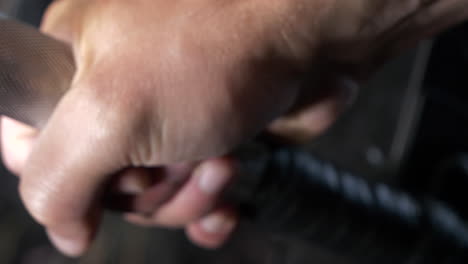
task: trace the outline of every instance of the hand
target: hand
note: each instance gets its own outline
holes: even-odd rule
[[[222,156],[269,125],[274,132],[311,136],[324,130],[337,116],[346,97],[342,91],[346,84],[365,76],[387,56],[418,39],[464,18],[466,14],[461,7],[466,1],[437,1],[429,3],[413,3],[389,1],[315,1],[295,0],[183,1],[115,0],[107,1],[85,0],[81,1],[61,0],[50,8],[43,25],[43,31],[67,42],[73,47],[78,69],[72,86],[37,139],[20,138],[21,154],[4,145],[20,134],[7,124],[3,126],[4,158],[9,166],[20,174],[22,198],[31,214],[46,227],[57,246],[70,255],[79,255],[87,248],[96,228],[100,212],[98,200],[110,179],[123,178],[145,167],[144,174],[159,166],[171,164],[168,168],[181,168],[163,177],[169,179],[184,175],[189,179],[166,193],[176,195],[166,203],[150,209],[161,215],[162,207],[179,200],[179,212],[190,208],[183,195],[195,182],[197,168],[204,165],[194,161]],[[182,225],[198,223],[205,215],[198,212],[187,219],[175,221]],[[216,200],[214,195],[203,201],[201,208],[209,208]],[[234,167],[223,165],[228,178],[233,176]],[[199,191],[193,197],[203,197]],[[217,243],[223,239],[213,239]]]
[[[231,158],[223,157],[198,162],[189,162],[182,164],[153,168],[133,168],[125,169],[115,174],[105,188],[103,202],[98,202],[106,208],[123,212],[130,211],[123,216],[130,222],[146,226],[185,227],[188,236],[198,245],[208,248],[217,248],[226,240],[237,224],[237,215],[234,209],[227,204],[220,203],[219,197],[223,190],[236,176],[236,164]],[[3,116],[1,120],[1,127],[3,132],[1,141],[5,165],[14,173],[19,175],[24,167],[28,155],[39,134],[38,130]],[[53,242],[64,252],[72,256],[78,254],[77,244],[63,241],[51,232],[50,236]],[[89,227],[94,231],[95,225]],[[94,217],[93,221],[99,219]]]

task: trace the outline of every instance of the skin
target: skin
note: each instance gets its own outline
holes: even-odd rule
[[[40,132],[9,119],[2,117],[2,153],[5,164],[21,178],[20,190],[23,201],[34,218],[46,228],[51,239],[62,252],[71,256],[81,255],[89,246],[97,229],[104,199],[110,193],[127,193],[133,196],[132,208],[136,213],[126,215],[127,220],[138,224],[185,228],[190,238],[197,244],[210,248],[219,247],[229,236],[237,222],[236,211],[218,199],[223,190],[236,176],[235,160],[227,155],[233,148],[265,130],[290,140],[307,140],[324,131],[344,109],[357,85],[387,58],[419,40],[465,19],[468,14],[466,0],[413,1],[365,0],[348,1],[312,0],[237,0],[233,1],[207,0],[192,1],[134,0],[59,0],[49,8],[42,25],[43,32],[68,43],[73,48],[78,70],[70,90],[61,101],[45,127]]]

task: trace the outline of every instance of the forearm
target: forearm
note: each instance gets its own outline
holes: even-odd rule
[[[360,0],[358,1],[337,1],[322,26],[321,50],[320,55],[347,68],[359,68],[357,75],[362,73],[367,74],[388,58],[423,39],[430,37],[449,27],[464,21],[468,16],[468,0],[448,0],[402,1],[382,0],[378,1]]]

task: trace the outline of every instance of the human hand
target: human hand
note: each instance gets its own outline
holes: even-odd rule
[[[124,218],[133,223],[145,226],[163,226],[173,228],[185,227],[188,236],[198,245],[208,248],[217,248],[226,240],[237,224],[237,215],[234,209],[229,205],[218,201],[223,190],[236,176],[236,165],[230,157],[221,157],[198,162],[189,162],[181,164],[151,168],[128,168],[112,175],[109,183],[102,190],[103,194],[100,201],[96,201],[95,208],[100,206],[123,213]],[[3,116],[0,126],[3,132],[1,140],[4,160],[5,165],[15,174],[20,175],[25,165],[27,157],[39,135],[39,130]],[[53,242],[65,253],[73,256],[78,254],[75,244],[70,244],[55,237],[53,233],[49,235]],[[89,226],[91,233],[98,226],[94,225]],[[94,221],[98,221],[98,218],[90,217]]]
[[[122,1],[81,1],[61,0],[52,6],[43,25],[44,31],[67,42],[73,47],[78,69],[72,87],[60,103],[29,154],[31,140],[19,140],[25,145],[20,155],[3,145],[6,162],[21,175],[21,192],[26,205],[34,217],[46,227],[60,249],[71,255],[81,254],[92,239],[99,213],[98,200],[106,183],[112,178],[118,178],[137,167],[153,168],[170,164],[183,164],[168,166],[181,168],[166,178],[189,178],[186,184],[170,190],[168,194],[194,186],[193,173],[200,164],[196,161],[224,155],[237,145],[271,124],[272,131],[279,133],[309,135],[319,133],[330,124],[341,110],[346,93],[338,92],[352,80],[366,75],[385,57],[409,43],[464,17],[459,1],[410,4],[382,1],[378,3],[361,0],[347,3],[328,1],[245,0],[226,3],[217,1]],[[217,197],[211,195],[200,211],[186,219],[166,221],[151,220],[162,225],[197,223]],[[4,142],[9,142],[19,132],[10,126],[3,125]],[[232,177],[234,168],[227,164],[227,178]],[[185,211],[191,203],[181,203],[178,211]],[[289,118],[278,118],[287,112]],[[158,206],[153,211],[162,211]],[[174,198],[182,196],[181,191]]]

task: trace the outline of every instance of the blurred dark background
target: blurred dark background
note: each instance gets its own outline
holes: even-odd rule
[[[467,67],[468,63],[468,26],[461,25],[432,40],[427,40],[386,64],[361,90],[352,107],[327,133],[306,147],[314,154],[373,181],[385,182],[417,194],[430,193],[450,204],[463,215],[467,215],[464,203],[466,199],[464,190],[468,183],[468,159],[464,154],[468,148],[466,137],[468,130],[468,112],[465,106],[468,99],[468,91],[465,87],[468,83]],[[101,263],[144,264],[148,263],[171,264],[200,263],[291,264],[308,263],[339,264],[354,263],[351,260],[320,248],[320,245],[311,245],[259,231],[247,223],[243,223],[232,241],[222,249],[215,251],[202,250],[190,244],[181,231],[139,228],[122,222],[117,215],[107,215],[98,239],[90,253],[83,258],[74,260],[63,257],[51,247],[42,229],[31,220],[20,203],[17,192],[17,179],[0,167],[0,263],[37,264],[87,263],[94,264]],[[30,1],[0,0],[0,11],[37,26],[47,1],[34,0]]]

